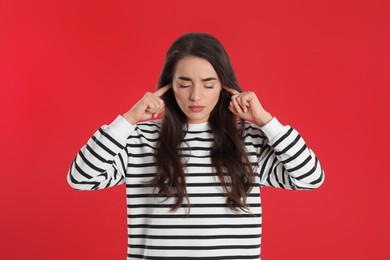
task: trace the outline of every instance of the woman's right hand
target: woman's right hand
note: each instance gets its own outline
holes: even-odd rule
[[[154,92],[155,93],[148,92],[144,95],[142,99],[137,102],[130,110],[123,115],[124,118],[132,124],[134,124],[141,120],[145,120],[157,117],[159,113],[163,112],[165,110],[165,106],[164,102],[160,97],[172,87],[168,84]]]

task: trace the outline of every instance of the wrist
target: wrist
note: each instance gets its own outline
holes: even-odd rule
[[[265,126],[267,123],[271,121],[273,117],[270,113],[266,112],[264,112],[261,117],[258,118],[260,119],[255,120],[255,124],[261,127]]]
[[[137,120],[134,119],[129,112],[127,112],[122,115],[129,123],[133,125],[137,123]]]

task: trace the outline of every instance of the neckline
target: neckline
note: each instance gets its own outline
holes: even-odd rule
[[[191,131],[208,130],[209,128],[209,122],[205,121],[207,122],[197,123],[188,124],[188,130]]]

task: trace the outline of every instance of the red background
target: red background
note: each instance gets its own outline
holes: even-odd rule
[[[325,183],[320,189],[312,191],[291,191],[267,188],[263,190],[263,222],[262,259],[374,259],[379,260],[390,259],[389,240],[390,225],[389,194],[389,115],[390,5],[388,1],[201,1],[98,1],[0,0],[0,64],[1,174],[0,259],[126,259],[127,242],[125,187],[121,186],[93,192],[79,192],[71,189],[66,182],[67,171],[78,150],[101,125],[110,123],[118,114],[126,112],[145,92],[154,90],[166,50],[179,35],[191,31],[209,32],[221,40],[230,55],[239,80],[244,89],[256,91],[263,106],[283,123],[294,126],[318,156],[326,173]]]

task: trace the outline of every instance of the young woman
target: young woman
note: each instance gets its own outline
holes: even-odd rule
[[[128,259],[260,259],[262,210],[261,210],[260,187],[265,186],[300,190],[315,189],[324,182],[324,174],[317,158],[294,128],[282,125],[279,121],[263,108],[254,92],[241,90],[227,54],[220,42],[209,34],[189,33],[178,38],[168,50],[157,89],[154,93],[147,93],[127,112],[118,116],[112,123],[99,128],[77,154],[70,167],[67,180],[75,190],[93,190],[106,188],[125,183],[127,197],[128,231]],[[154,119],[163,112],[162,120]]]

